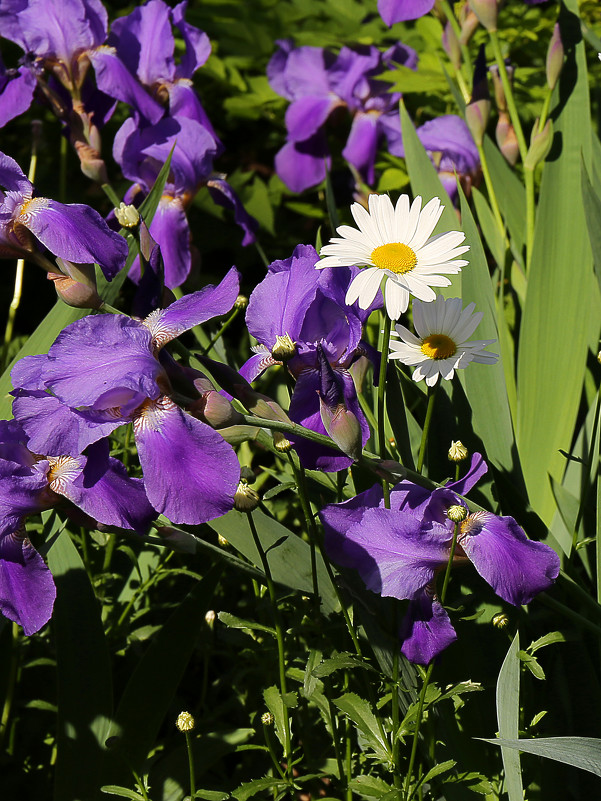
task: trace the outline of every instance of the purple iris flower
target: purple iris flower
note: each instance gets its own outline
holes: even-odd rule
[[[0,93],[2,112],[0,116],[0,126],[26,110],[31,103],[38,77],[47,69],[54,79],[71,94],[78,95],[84,83],[90,62],[89,57],[105,41],[107,33],[107,13],[100,0],[0,0],[0,35],[19,45],[25,52],[22,65],[8,76],[11,80],[7,82],[0,80]]]
[[[279,176],[293,191],[300,192],[321,182],[325,177],[329,154],[324,127],[331,114],[338,108],[346,108],[352,115],[351,130],[342,153],[345,159],[356,168],[368,183],[373,183],[375,158],[379,141],[384,135],[391,153],[400,156],[402,144],[398,109],[399,93],[389,93],[389,84],[376,78],[396,63],[415,68],[417,64],[417,54],[410,48],[397,44],[383,53],[373,46],[351,48],[343,47],[337,56],[322,48],[306,46],[295,48],[289,40],[278,41],[280,49],[272,57],[266,70],[273,90],[292,102],[286,111],[287,143],[276,156],[275,164]]]
[[[467,125],[463,119],[455,115],[444,115],[427,122],[418,128],[416,132],[422,144],[428,153],[438,173],[440,179],[451,200],[455,201],[458,196],[456,174],[466,192],[479,177],[480,173],[480,160],[478,150]]]
[[[416,19],[430,12],[434,5],[435,0],[378,0],[378,11],[383,20],[389,27],[398,22]]]
[[[162,0],[151,0],[135,9],[128,15],[114,21],[106,47],[97,49],[91,57],[99,87],[108,94],[133,106],[138,117],[137,122],[156,123],[168,112],[171,116],[186,116],[204,126],[219,147],[219,142],[190,80],[197,69],[205,63],[211,52],[211,45],[206,34],[184,20],[187,2],[181,2],[172,9]],[[178,36],[184,41],[185,50],[179,62],[175,61],[175,41],[173,27],[177,28]]]
[[[30,438],[29,443],[33,450],[50,441],[65,455],[79,455],[83,447],[104,437],[122,424],[132,423],[147,496],[152,506],[175,523],[198,524],[219,516],[231,509],[239,477],[238,460],[233,450],[217,432],[179,407],[171,398],[171,381],[161,361],[161,348],[183,332],[231,309],[238,294],[239,284],[237,271],[233,267],[220,284],[183,297],[167,308],[155,311],[141,321],[120,315],[88,316],[70,325],[62,331],[46,356],[26,357],[15,366],[12,375],[16,398],[12,410]]]
[[[454,506],[462,507],[466,516],[460,524],[454,560],[458,565],[469,561],[502,599],[514,605],[528,604],[536,594],[549,588],[559,573],[560,559],[548,545],[530,540],[512,517],[500,517],[484,510],[470,514],[458,494],[464,495],[488,469],[481,455],[474,454],[469,472],[461,479],[431,492],[408,481],[401,482],[391,492],[390,509],[384,508],[381,487],[375,487],[344,503],[326,506],[321,514],[328,553],[337,564],[357,569],[368,589],[380,594],[410,601],[400,632],[403,654],[411,661],[426,665],[457,638],[447,614],[436,595],[436,579],[448,563],[455,524],[448,518],[447,511]]]
[[[189,274],[191,266],[190,231],[186,214],[186,209],[202,185],[207,185],[215,201],[233,209],[236,221],[244,231],[243,246],[254,242],[257,223],[244,209],[239,199],[224,179],[213,174],[213,159],[217,154],[217,145],[214,138],[205,127],[195,120],[185,117],[167,117],[152,125],[140,129],[132,118],[128,119],[115,136],[113,155],[127,178],[136,182],[127,192],[125,202],[139,204],[150,190],[162,166],[173,149],[170,174],[149,230],[152,237],[160,245],[165,267],[165,284],[170,288],[180,286]],[[139,280],[139,260],[135,261],[128,275],[135,281]]]
[[[43,560],[24,533],[25,517],[69,501],[95,522],[144,532],[156,514],[148,502],[141,480],[129,478],[122,464],[109,456],[107,442],[98,443],[90,448],[86,456],[42,456],[30,450],[27,435],[18,421],[0,421],[0,611],[8,618],[22,625],[28,635],[40,629],[50,618],[56,593],[52,577]]]
[[[258,341],[254,355],[241,368],[240,373],[246,380],[253,381],[268,367],[282,362],[271,353],[286,334],[294,345],[294,355],[286,361],[287,368],[296,381],[289,412],[291,419],[318,433],[326,434],[320,405],[333,393],[332,406],[340,404],[356,417],[360,424],[363,446],[369,437],[369,428],[358,401],[351,368],[368,350],[361,341],[362,324],[371,311],[347,306],[343,300],[352,276],[351,268],[341,268],[342,272],[314,270],[316,251],[312,246],[298,245],[289,259],[272,262],[267,275],[251,294],[246,317],[248,330]],[[333,471],[348,467],[353,460],[346,456],[336,456],[333,451],[299,438],[294,445],[305,467]]]
[[[106,223],[96,211],[83,204],[63,204],[47,198],[34,197],[34,187],[13,159],[0,152],[0,185],[4,190],[0,189],[0,255],[11,258],[20,257],[35,259],[39,243],[60,258],[77,263],[98,262],[108,280],[116,275],[123,266],[128,252],[127,244],[121,236],[109,229]]]

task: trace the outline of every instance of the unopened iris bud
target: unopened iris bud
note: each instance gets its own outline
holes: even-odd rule
[[[74,264],[66,260],[58,258],[56,260],[62,272],[58,273],[51,272],[47,273],[47,278],[53,282],[58,295],[64,303],[75,308],[88,309],[99,309],[102,305],[102,301],[97,292],[93,265],[85,264]]]
[[[548,119],[543,129],[539,130],[538,117],[534,124],[532,133],[530,146],[524,164],[524,169],[533,170],[537,165],[545,159],[551,147],[553,138],[553,130],[552,119]]]
[[[517,163],[519,152],[519,146],[516,134],[507,112],[501,112],[499,115],[495,133],[497,143],[502,154],[508,163],[513,166]]]
[[[261,721],[263,725],[268,726],[272,726],[274,723],[274,715],[270,712],[266,712],[261,715]]]
[[[205,621],[211,629],[214,625],[216,618],[216,612],[213,610],[208,610],[205,615]]]
[[[272,357],[278,361],[287,361],[296,355],[297,351],[296,345],[289,335],[288,332],[282,336],[278,335],[276,337],[276,341],[271,351]]]
[[[546,63],[546,75],[549,88],[553,90],[556,84],[562,70],[564,61],[564,49],[561,37],[559,22],[554,27],[547,54]]]
[[[362,449],[362,432],[360,424],[356,416],[341,403],[333,408],[329,407],[320,396],[320,416],[327,433],[343,452],[355,461],[361,457]]]
[[[183,711],[178,716],[176,720],[176,726],[180,732],[187,732],[192,731],[195,727],[195,721],[193,717],[189,712]]]
[[[132,205],[128,205],[123,202],[121,202],[119,207],[114,209],[115,216],[120,225],[124,228],[128,228],[128,229],[136,227],[139,223],[140,219],[140,215],[137,209]]]
[[[455,69],[459,70],[461,66],[461,50],[458,38],[449,22],[447,22],[442,35],[442,44],[448,56],[450,61]]]
[[[85,176],[102,185],[108,183],[108,176],[105,163],[96,149],[83,141],[75,141],[74,146],[80,161],[81,170]]]
[[[508,617],[505,613],[498,613],[493,616],[492,621],[493,626],[501,630],[505,629],[509,625],[510,621]]]
[[[155,530],[158,535],[175,551],[182,553],[187,553],[192,554],[196,553],[197,547],[197,542],[196,538],[193,534],[171,526],[157,526]]]
[[[469,0],[469,4],[472,10],[476,15],[481,24],[490,32],[497,31],[498,4],[498,0]]]
[[[483,139],[487,126],[491,107],[485,53],[483,45],[479,51],[475,64],[473,80],[472,95],[470,101],[466,106],[465,113],[466,123],[478,148],[482,145]]]
[[[200,394],[200,398],[192,403],[188,409],[189,413],[207,423],[216,429],[238,424],[243,421],[243,417],[232,405],[228,399],[219,393],[208,378],[196,378],[193,383],[196,389]]]
[[[460,505],[453,505],[448,508],[446,512],[447,516],[451,521],[455,523],[459,523],[466,519],[468,512],[464,506]]]
[[[496,64],[489,67],[489,71],[493,80],[493,85],[496,105],[499,113],[506,112],[508,111],[504,87],[500,75],[498,66]],[[510,85],[512,82],[514,70],[512,66],[506,64],[506,69]]]
[[[240,481],[234,496],[234,505],[235,509],[241,512],[251,512],[256,509],[260,502],[260,495],[248,485],[245,481]]]
[[[234,303],[234,308],[242,310],[246,309],[248,305],[249,301],[248,297],[240,294],[237,297]]]
[[[479,23],[478,17],[473,12],[468,5],[465,5],[461,21],[461,32],[459,41],[461,45],[467,45],[471,39],[475,31],[478,27]]]
[[[468,450],[463,444],[460,440],[456,441],[452,441],[451,446],[448,452],[448,459],[453,462],[459,462],[465,460],[468,456]]]

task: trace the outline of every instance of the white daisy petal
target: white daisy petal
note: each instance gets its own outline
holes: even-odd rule
[[[361,270],[351,283],[348,288],[345,299],[346,305],[351,305],[358,300],[360,308],[367,309],[373,301],[379,288],[382,278],[382,274],[380,270],[374,267]]]
[[[469,248],[463,244],[466,235],[459,231],[452,231],[432,236],[444,208],[438,198],[432,198],[422,207],[422,198],[418,195],[411,204],[407,195],[401,195],[394,207],[388,195],[371,194],[368,198],[368,209],[359,203],[351,204],[351,213],[357,227],[342,225],[337,228],[338,237],[334,237],[321,250],[317,268],[358,265],[371,268],[349,292],[348,297],[359,301],[362,308],[369,306],[377,291],[376,285],[385,278],[386,284],[384,291],[387,310],[391,319],[395,319],[408,308],[410,294],[429,303],[435,300],[434,287],[448,286],[451,282],[446,276],[458,273],[468,262],[460,258]],[[374,275],[372,269],[379,272],[379,277]]]

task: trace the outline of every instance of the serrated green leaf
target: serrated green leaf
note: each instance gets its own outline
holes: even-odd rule
[[[541,648],[545,647],[548,645],[566,641],[565,635],[559,631],[555,631],[547,634],[534,641],[529,645],[527,650],[532,654]]]
[[[359,775],[349,781],[349,787],[357,794],[365,798],[380,798],[394,789],[393,787],[381,779],[374,776],[366,775]]]
[[[230,628],[244,629],[259,630],[270,634],[275,637],[276,633],[274,628],[265,625],[257,622],[240,618],[227,612],[219,612],[218,615],[219,620],[225,625]]]
[[[518,658],[519,646],[519,631],[515,636],[509,648],[499,673],[496,690],[496,708],[499,734],[504,738],[510,739],[517,737],[519,721],[520,662]],[[505,787],[510,801],[523,801],[523,793],[521,771],[519,755],[513,751],[502,748],[502,756],[505,773]]]
[[[132,801],[145,801],[144,796],[137,792],[118,785],[104,785],[99,789],[104,793],[129,799]]]
[[[383,737],[377,720],[369,704],[355,693],[348,693],[338,698],[333,700],[334,705],[352,720],[378,758],[384,762],[389,763],[391,759],[391,755],[388,744]]]
[[[311,648],[303,676],[303,693],[306,698],[310,699],[319,686],[323,689],[323,685],[315,676],[313,671],[320,663],[322,659],[322,650],[312,649]]]
[[[226,801],[230,796],[230,794],[226,792],[209,790],[197,790],[192,798],[199,799],[204,799],[204,801]]]
[[[246,801],[264,790],[270,789],[275,790],[283,789],[289,786],[287,782],[274,778],[267,777],[243,783],[237,789],[232,792],[233,797],[241,801]]]
[[[365,661],[350,653],[338,653],[322,662],[318,666],[313,669],[313,676],[320,678],[327,676],[336,671],[342,669],[362,668],[363,669],[374,670],[374,668]]]
[[[273,714],[276,734],[281,744],[284,746],[286,739],[285,735],[286,727],[286,708],[294,708],[297,704],[297,694],[294,692],[288,692],[284,697],[276,686],[272,686],[264,689],[263,696],[266,704],[270,712]]]
[[[545,675],[543,670],[538,662],[535,657],[534,657],[526,651],[520,650],[518,653],[518,657],[523,664],[528,668],[534,677],[540,680],[545,680]]]

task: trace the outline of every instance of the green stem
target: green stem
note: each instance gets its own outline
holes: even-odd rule
[[[192,739],[190,731],[184,731],[185,736],[189,766],[190,786],[190,795],[193,800],[196,792],[195,781],[195,773],[192,746]]]
[[[547,91],[545,97],[538,124],[538,132],[542,131],[546,123],[549,113],[551,101],[553,90],[547,87]]]
[[[459,43],[463,60],[463,62],[468,74],[468,82],[471,83],[473,74],[471,56],[468,48],[461,40],[461,29],[450,4],[447,0],[441,0],[440,5],[444,14],[455,34]]]
[[[543,591],[537,596],[537,600],[565,617],[567,617],[573,621],[579,626],[586,629],[601,638],[601,627],[594,624],[567,606],[556,600]]]
[[[515,131],[522,162],[525,162],[528,149],[523,132],[507,70],[502,54],[499,39],[496,31],[489,31],[490,38],[493,50],[495,60],[497,65],[505,96],[508,111]]]
[[[404,794],[405,801],[410,801],[409,789],[413,772],[416,757],[426,692],[434,667],[434,661],[431,661],[427,669],[419,699],[411,752],[408,768],[405,781]],[[456,522],[454,527],[454,531],[441,592],[440,595],[440,604],[444,605],[451,572],[452,564],[456,548],[457,540],[460,529],[460,523]]]
[[[408,770],[406,775],[404,789],[404,797],[405,801],[409,801],[410,798],[409,789],[417,752],[419,733],[426,693],[433,670],[434,666],[433,660],[428,666],[424,677],[423,684],[418,703],[415,728],[410,757]]]
[[[318,535],[311,509],[306,486],[306,477],[304,469],[299,460],[297,465],[292,452],[288,452],[288,456],[295,477],[302,509],[309,537],[311,567],[312,583],[314,599],[314,608],[316,623],[319,619],[320,609],[320,598],[317,571],[316,550],[316,544],[318,539]]]
[[[11,711],[17,679],[19,664],[19,655],[18,650],[20,633],[18,625],[13,621],[11,631],[12,636],[10,648],[10,660],[8,668],[8,674],[6,692],[0,720],[0,752],[4,752],[4,742],[9,729]]]
[[[266,554],[262,546],[251,511],[246,513],[254,543],[259,555],[264,572],[273,612],[278,654],[279,679],[284,715],[284,757],[286,764],[286,778],[290,777],[292,769],[292,763],[290,725],[288,708],[285,702],[285,697],[287,693],[284,634],[280,611],[278,603],[271,571]]]
[[[240,311],[240,307],[235,307],[231,314],[219,330],[213,337],[208,344],[202,351],[202,355],[208,355],[216,342],[222,337],[224,333],[233,321],[238,315]]]
[[[432,387],[428,387],[428,402],[425,421],[421,439],[417,465],[416,469],[419,474],[421,474],[423,466],[428,436],[432,418],[435,400],[439,384],[438,382]]]
[[[398,734],[400,720],[399,699],[399,648],[395,647],[393,651],[392,678],[392,744],[393,766],[393,783],[396,789],[401,789],[400,766],[400,741]],[[398,635],[398,603],[397,599],[393,599],[393,636],[395,639]]]
[[[121,200],[112,187],[109,183],[101,184],[102,191],[103,190],[115,208],[119,208]]]
[[[381,343],[381,353],[377,400],[378,447],[380,458],[384,461],[387,457],[386,443],[385,436],[385,394],[390,335],[392,321],[386,312],[382,311],[383,323],[383,327]],[[386,478],[382,478],[382,483],[385,508],[390,508],[390,496],[388,483]]]
[[[479,153],[482,171],[491,207],[497,226],[507,248],[507,243],[505,227],[498,203],[492,179],[490,173],[484,149],[481,144],[477,146]]]

